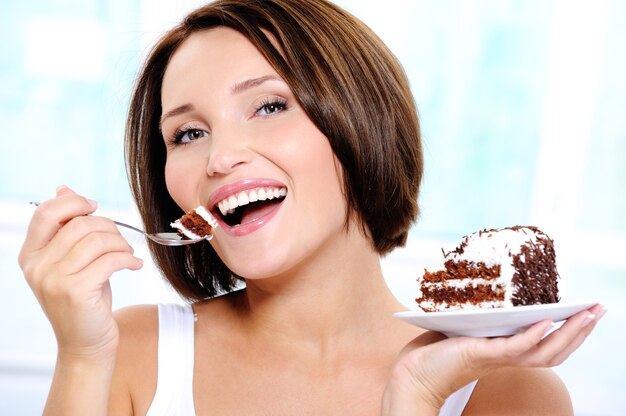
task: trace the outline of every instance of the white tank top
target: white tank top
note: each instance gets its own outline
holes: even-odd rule
[[[146,416],[195,416],[193,396],[194,340],[194,314],[190,305],[168,304],[158,304],[158,311],[159,321],[157,386],[155,395]],[[456,416],[461,415],[473,391],[476,380],[452,394],[446,401],[439,412],[439,416]]]
[[[158,304],[159,329],[158,344],[157,379],[157,386],[155,395],[146,416],[195,416],[193,396],[194,341],[194,318],[193,311],[190,305],[165,304]]]

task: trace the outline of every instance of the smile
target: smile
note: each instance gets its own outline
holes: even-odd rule
[[[287,187],[276,184],[271,184],[253,183],[254,181],[246,181],[245,186],[241,187],[237,185],[223,189],[219,193],[223,197],[217,199],[218,202],[214,203],[212,211],[219,221],[231,229],[240,228],[257,228],[266,222],[277,210],[287,194]]]
[[[287,190],[284,186],[280,188],[260,188],[247,191],[243,191],[229,197],[219,202],[217,205],[222,215],[226,216],[234,213],[237,208],[256,202],[281,198],[281,199],[286,196]]]

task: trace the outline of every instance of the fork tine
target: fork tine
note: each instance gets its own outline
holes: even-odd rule
[[[163,238],[150,234],[145,233],[146,237],[159,244],[167,246],[181,246],[193,244],[202,241],[206,239],[206,237],[201,239],[177,239]]]

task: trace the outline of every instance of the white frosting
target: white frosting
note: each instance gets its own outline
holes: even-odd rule
[[[468,236],[461,255],[455,252],[449,253],[445,258],[454,262],[467,261],[476,263],[482,262],[489,267],[500,265],[500,275],[496,282],[506,288],[505,292],[504,301],[507,305],[511,305],[511,299],[513,295],[513,289],[511,282],[516,270],[513,264],[513,256],[520,254],[522,247],[530,242],[535,243],[537,239],[534,231],[528,228],[520,228],[515,230],[511,229],[505,229],[497,231],[483,232],[477,232]],[[519,260],[524,261],[523,255]]]
[[[522,246],[526,245],[530,242],[535,243],[537,239],[534,231],[527,228],[521,228],[516,230],[506,229],[489,232],[477,232],[467,236],[466,243],[461,254],[454,252],[449,253],[446,258],[457,262],[463,260],[477,262],[484,262],[487,266],[491,266],[502,263],[505,258],[508,263],[511,256],[519,254]]]
[[[206,237],[195,234],[185,227],[183,225],[180,219],[170,224],[174,228],[180,230],[183,235],[191,239],[200,239]],[[215,229],[218,225],[216,219],[202,206],[198,206],[194,211],[199,215],[206,221]],[[214,236],[212,234],[207,237],[207,240],[211,240]]]

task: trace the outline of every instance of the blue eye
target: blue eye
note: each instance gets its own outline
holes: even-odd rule
[[[282,111],[287,108],[287,104],[285,100],[279,99],[273,99],[265,101],[260,105],[256,111],[256,114],[262,116],[268,116]]]
[[[174,138],[174,144],[186,144],[207,136],[208,134],[206,131],[198,129],[192,128],[182,129],[176,131]]]

